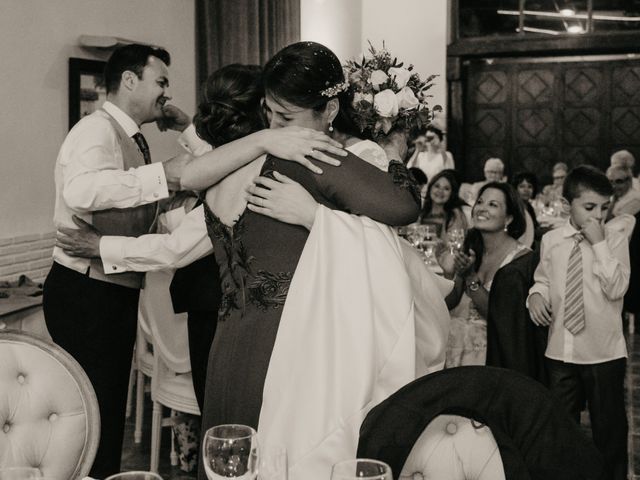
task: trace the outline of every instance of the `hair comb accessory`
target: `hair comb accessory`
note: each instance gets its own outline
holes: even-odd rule
[[[321,95],[327,97],[333,97],[347,90],[349,86],[349,81],[344,81],[333,86],[325,89],[320,92]]]

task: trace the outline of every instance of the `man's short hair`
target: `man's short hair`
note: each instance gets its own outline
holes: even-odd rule
[[[116,93],[119,88],[122,76],[125,71],[131,71],[135,73],[138,78],[142,78],[143,71],[147,63],[150,56],[156,57],[167,65],[170,65],[170,55],[165,49],[139,44],[130,44],[118,48],[111,55],[105,67],[104,76],[107,93]]]
[[[498,169],[504,171],[505,166],[501,159],[493,157],[486,160],[484,166],[484,170],[491,169]]]
[[[612,173],[622,173],[630,177],[632,176],[632,171],[626,166],[616,165],[612,165],[606,170],[606,174],[608,178]]]
[[[610,162],[613,166],[614,162],[620,162],[628,168],[633,170],[635,163],[635,157],[630,151],[626,150],[620,150],[613,153],[610,159]]]
[[[571,170],[568,174],[563,185],[563,197],[570,203],[584,192],[589,190],[608,197],[613,194],[613,190],[609,181],[605,174],[600,170],[595,167],[588,165],[581,165]]]
[[[552,172],[554,172],[558,170],[563,170],[568,173],[569,169],[566,163],[562,162],[559,162],[553,165]]]

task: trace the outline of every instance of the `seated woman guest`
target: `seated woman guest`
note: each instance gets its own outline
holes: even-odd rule
[[[467,204],[459,198],[459,184],[456,177],[455,171],[447,169],[435,175],[428,185],[424,206],[419,220],[421,224],[432,225],[435,227],[437,236],[445,241],[447,233],[453,229],[462,229],[466,231],[468,227],[467,220],[461,208]]]
[[[500,182],[489,182],[480,189],[478,199],[472,209],[472,215],[474,226],[468,233],[462,251],[454,254],[455,287],[446,300],[450,310],[452,323],[447,348],[446,368],[464,365],[482,365],[486,364],[487,348],[487,322],[493,279],[497,272],[511,262],[530,251],[517,240],[525,231],[525,219],[522,204],[516,192],[510,185]],[[522,309],[526,308],[522,297]]]
[[[537,177],[532,172],[520,172],[513,177],[511,184],[517,191],[524,205],[527,224],[527,230],[532,229],[534,233],[534,242],[540,240],[540,228],[532,202],[538,194],[539,188]]]

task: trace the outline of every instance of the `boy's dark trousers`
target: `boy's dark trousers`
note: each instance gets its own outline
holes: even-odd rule
[[[627,445],[628,425],[626,415],[624,397],[624,381],[626,366],[626,359],[622,358],[598,364],[572,364],[546,358],[551,392],[566,406],[572,419],[579,423],[581,411],[588,405],[594,443],[603,455],[605,466],[603,479],[612,480],[626,480],[628,462]]]

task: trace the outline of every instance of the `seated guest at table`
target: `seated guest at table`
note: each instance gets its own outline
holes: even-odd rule
[[[462,197],[468,204],[472,205],[478,197],[481,188],[490,182],[505,182],[504,173],[505,166],[501,159],[497,158],[490,158],[485,161],[483,172],[484,174],[484,180],[471,184],[470,188],[465,190],[466,197]]]
[[[534,242],[540,240],[540,228],[532,202],[538,194],[538,181],[536,176],[531,172],[522,172],[515,175],[511,183],[512,185],[517,191],[524,205],[527,224],[527,229],[532,228],[534,232]]]
[[[468,232],[462,252],[454,253],[455,288],[446,300],[450,310],[452,323],[447,348],[446,367],[466,365],[484,365],[486,361],[487,347],[487,318],[493,279],[499,269],[531,250],[516,240],[524,233],[526,224],[522,204],[516,192],[510,185],[500,182],[489,182],[480,189],[479,196],[472,210],[474,227]]]
[[[635,166],[635,158],[633,154],[627,150],[620,150],[613,153],[610,159],[610,165],[612,166],[627,167],[633,174]],[[632,187],[636,190],[640,191],[640,180],[636,177],[632,177]]]
[[[544,187],[541,194],[541,199],[545,205],[550,205],[554,202],[562,198],[562,192],[564,181],[569,171],[567,164],[563,162],[557,162],[552,169],[552,175],[553,183]]]
[[[619,215],[626,214],[634,215],[640,211],[640,192],[632,188],[632,172],[628,167],[612,166],[607,169],[606,175],[611,184],[613,191],[612,201],[607,213],[607,220]]]
[[[447,232],[453,229],[462,229],[466,231],[468,227],[467,220],[461,208],[467,204],[458,196],[459,190],[459,184],[457,180],[455,171],[448,169],[437,173],[428,185],[424,205],[419,220],[420,224],[431,225],[435,227],[437,236],[443,240],[446,240]]]

